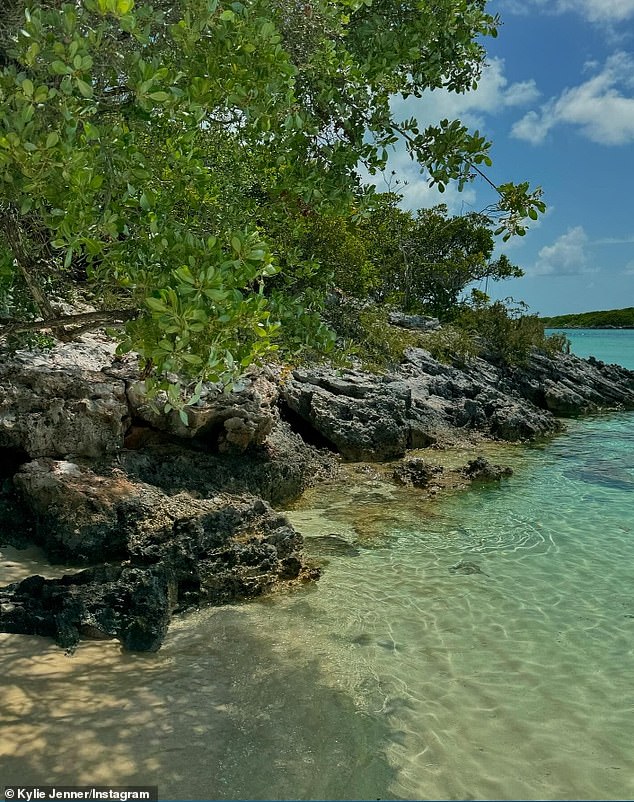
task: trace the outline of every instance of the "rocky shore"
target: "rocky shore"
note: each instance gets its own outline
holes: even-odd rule
[[[33,576],[0,589],[0,632],[48,635],[72,650],[82,637],[117,638],[129,650],[158,650],[173,615],[192,607],[243,600],[319,576],[302,554],[302,537],[275,508],[297,498],[309,485],[336,473],[339,461],[394,462],[392,480],[424,491],[442,486],[441,469],[425,456],[407,454],[412,449],[441,449],[484,438],[512,441],[537,439],[561,430],[561,417],[634,407],[634,372],[568,355],[533,354],[525,366],[509,368],[476,357],[461,365],[443,365],[422,349],[409,349],[400,367],[385,375],[320,367],[303,367],[287,375],[273,367],[249,374],[231,394],[209,385],[184,425],[176,411],[165,413],[147,400],[133,360],[115,358],[113,344],[105,335],[93,334],[41,354],[21,352],[0,361],[0,532],[4,543],[19,547],[40,545],[50,562],[77,567],[56,580]],[[460,471],[461,481],[500,481],[508,472],[478,459]]]

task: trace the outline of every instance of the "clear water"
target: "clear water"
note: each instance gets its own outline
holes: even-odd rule
[[[609,364],[616,363],[634,371],[634,331],[630,330],[570,329],[548,329],[545,333],[551,333],[555,331],[561,331],[567,336],[571,343],[571,349],[573,353],[583,358],[594,356]]]
[[[289,513],[325,569],[319,584],[253,604],[203,611],[176,622],[159,655],[123,655],[113,643],[85,643],[71,659],[43,639],[2,635],[0,776],[6,783],[158,783],[162,799],[634,799],[634,414],[624,412],[571,423],[566,434],[541,447],[491,446],[489,456],[515,466],[515,476],[499,485],[453,494],[437,502],[423,501],[414,491],[390,486],[371,474],[357,473],[355,482],[316,489]],[[6,579],[29,572],[39,558],[5,550],[0,569]],[[334,553],[329,533],[355,545]]]

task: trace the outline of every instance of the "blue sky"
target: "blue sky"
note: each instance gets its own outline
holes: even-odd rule
[[[463,96],[434,92],[419,100],[396,101],[393,108],[405,116],[415,116],[422,122],[436,122],[444,117],[458,117],[493,140],[491,179],[496,182],[529,180],[532,186],[542,185],[548,212],[526,235],[499,246],[526,273],[524,278],[488,287],[494,297],[510,296],[529,303],[531,310],[545,315],[634,306],[634,0],[490,0],[488,11],[500,14],[503,23],[497,39],[487,39],[488,65],[476,91]],[[428,188],[408,157],[398,151],[390,160],[390,167],[409,182],[403,189],[406,207],[417,208],[445,201],[453,213],[483,210],[494,198],[481,179],[460,194],[452,187],[443,196]]]

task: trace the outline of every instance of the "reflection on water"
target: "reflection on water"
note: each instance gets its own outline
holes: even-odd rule
[[[84,644],[71,659],[43,640],[2,635],[2,776],[8,782],[122,782],[159,785],[163,798],[560,799],[629,799],[634,797],[634,646],[634,507],[631,490],[634,416],[623,414],[570,424],[569,433],[541,449],[508,449],[506,460],[518,469],[510,480],[453,495],[439,503],[424,502],[416,492],[360,475],[354,487],[329,486],[315,491],[290,515],[325,568],[320,585],[248,605],[205,611],[177,622],[158,656],[122,655],[114,644]]]

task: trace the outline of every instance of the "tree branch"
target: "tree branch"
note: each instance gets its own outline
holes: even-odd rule
[[[134,318],[139,314],[139,309],[124,309],[122,310],[107,310],[76,314],[55,318],[36,321],[17,321],[0,318],[0,338],[26,331],[60,330],[70,325],[81,324],[79,328],[65,333],[71,337],[77,336],[85,331],[99,327],[105,324],[116,326]]]

